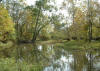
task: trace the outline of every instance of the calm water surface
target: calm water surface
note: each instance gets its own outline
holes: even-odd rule
[[[14,71],[100,71],[100,50],[86,50],[88,51],[82,50],[70,50],[66,49],[68,50],[63,49],[67,47],[66,46],[64,47],[54,46],[57,44],[48,44],[42,45],[36,44],[38,45],[28,44],[18,44],[20,45],[16,45],[11,48],[4,50],[0,51],[0,58],[7,59],[5,58],[11,59],[12,57],[15,61],[16,66],[15,64],[16,69],[15,67],[16,70]],[[26,69],[23,69],[24,66]],[[25,65],[26,65],[28,66],[25,67]],[[8,70],[3,70],[6,71]],[[0,66],[2,66],[1,64]]]

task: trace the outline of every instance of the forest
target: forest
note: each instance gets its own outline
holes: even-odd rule
[[[83,40],[91,42],[91,40],[100,40],[100,15],[100,4],[97,0],[93,1],[89,0],[85,1],[81,1],[82,3],[77,4],[78,1],[71,0],[67,1],[63,1],[60,7],[58,7],[55,5],[52,4],[56,2],[55,1],[49,0],[42,0],[36,1],[36,4],[34,5],[27,5],[24,0],[10,0],[8,1],[2,0],[0,4],[0,40],[1,42],[5,42],[11,40],[20,42],[33,42],[33,43],[37,40],[51,40],[49,39],[56,40]],[[66,15],[62,12],[58,12],[62,10],[65,10],[68,16],[64,16]]]
[[[100,70],[99,65],[100,67],[100,0],[0,0],[0,71],[51,71],[98,71]],[[59,63],[60,59],[62,59],[61,66]],[[63,62],[65,61],[69,61],[67,64]],[[58,62],[58,66],[57,65]]]

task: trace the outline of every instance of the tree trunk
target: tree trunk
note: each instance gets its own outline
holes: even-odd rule
[[[89,42],[91,42],[92,38],[92,20],[91,22],[92,17],[91,6],[90,0],[88,0],[88,21],[89,27],[88,31],[89,29],[88,35],[89,33]]]
[[[38,25],[39,18],[40,16],[41,8],[40,6],[38,13],[36,20],[35,28],[32,41],[34,43],[36,41],[37,35],[36,36],[38,29],[37,31]]]

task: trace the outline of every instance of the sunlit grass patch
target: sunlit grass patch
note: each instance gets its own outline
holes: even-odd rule
[[[86,49],[99,49],[100,47],[100,41],[92,41],[91,43],[84,41],[80,40],[82,41],[73,40],[71,41],[67,41],[63,43],[60,44],[60,43],[55,44],[56,47],[63,47],[65,49],[76,49],[74,50],[79,49],[83,49],[81,50]]]

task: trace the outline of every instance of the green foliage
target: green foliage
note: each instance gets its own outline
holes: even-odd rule
[[[62,31],[56,31],[52,33],[51,34],[51,38],[55,40],[57,40],[64,39],[62,40],[66,39],[66,33],[65,33]],[[62,34],[63,34],[63,35],[62,36]]]
[[[95,28],[97,27],[93,26],[93,36],[94,38],[99,37],[100,37],[100,33],[98,32],[100,32],[100,28]]]
[[[27,32],[23,33],[21,38],[20,39],[25,41],[32,40],[32,34]]]
[[[15,33],[14,24],[11,18],[8,13],[8,12],[4,7],[0,5],[0,40],[5,41],[5,40],[14,39],[12,37]]]
[[[50,34],[43,32],[42,33],[39,37],[40,40],[50,40],[51,38]]]
[[[55,9],[56,5],[52,5],[51,2],[52,4],[55,0],[54,1],[50,0],[40,0],[36,1],[35,5],[29,6],[28,7],[25,3],[24,5],[24,0],[18,0],[13,1],[9,0],[8,2],[7,0],[5,4],[4,2],[4,7],[0,5],[0,40],[2,41],[6,41],[11,39],[15,39],[17,37],[18,40],[30,41],[34,41],[33,42],[38,38],[39,40],[43,40],[58,39],[56,40],[63,39],[68,39],[81,40],[85,40],[89,39],[89,32],[92,31],[92,34],[93,38],[99,38],[100,36],[99,31],[100,33],[100,28],[99,26],[100,20],[100,16],[98,16],[100,13],[99,7],[100,7],[99,3],[96,1],[90,1],[90,4],[94,4],[89,6],[91,6],[89,10],[85,2],[87,2],[88,1],[83,2],[83,4],[80,3],[80,7],[75,4],[77,2],[73,0],[64,1],[62,4],[63,6],[57,10],[59,10],[59,11],[66,8],[64,7],[67,6],[67,3],[71,5],[69,6],[68,7],[68,17],[64,16],[62,13],[56,14],[53,12],[50,11],[56,11]],[[90,29],[90,22],[92,22],[92,26]],[[51,13],[51,15],[50,16],[47,14]],[[14,24],[15,22],[15,29],[14,30]],[[50,27],[47,27],[49,23]],[[90,13],[91,11],[91,15],[90,17]],[[15,34],[15,30],[16,29],[16,32]],[[12,2],[11,3],[11,4],[8,3]],[[12,20],[13,17],[13,22]],[[68,18],[69,16],[69,20]],[[99,28],[97,28],[98,26]]]
[[[99,49],[100,47],[100,41],[94,41],[90,43],[88,42],[83,41],[85,40],[70,40],[72,41],[67,41],[63,43],[59,43],[55,45],[56,47],[59,46],[65,48],[63,49],[72,50],[82,50],[95,49]]]
[[[50,25],[45,25],[47,26],[43,28],[40,33],[39,39],[42,40],[50,40],[51,39],[51,35],[52,29],[51,30],[52,26]]]

